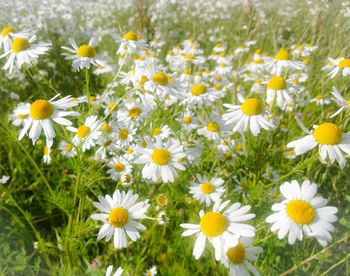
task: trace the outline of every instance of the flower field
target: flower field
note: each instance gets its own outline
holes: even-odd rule
[[[197,0],[99,0],[95,1],[35,0],[10,2],[1,0],[0,75],[0,275],[177,275],[181,276],[194,275],[350,275],[350,172],[350,47],[347,39],[350,26],[350,1],[303,0]]]

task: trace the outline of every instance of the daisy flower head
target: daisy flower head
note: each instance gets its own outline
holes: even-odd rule
[[[134,136],[136,132],[136,128],[130,126],[126,126],[122,124],[120,124],[113,130],[112,137],[115,137],[115,142],[118,146],[125,147],[129,146],[132,141],[134,140]]]
[[[4,70],[8,70],[11,74],[15,66],[20,69],[24,63],[29,65],[33,64],[33,62],[37,60],[39,56],[45,54],[50,48],[52,44],[50,42],[34,44],[33,43],[36,39],[35,35],[29,38],[28,36],[18,37],[14,37],[10,48],[5,53],[0,56],[0,60],[5,57],[9,57],[3,67]]]
[[[323,105],[327,105],[331,103],[331,100],[327,98],[326,98],[322,95],[318,94],[320,95],[318,95],[314,98],[310,100],[310,102],[315,103],[318,105],[322,106]]]
[[[212,88],[208,86],[210,85],[203,83],[196,83],[191,86],[187,91],[188,91],[185,96],[185,98],[182,102],[183,104],[187,104],[190,106],[201,106],[205,104],[209,104],[212,103],[218,99],[218,98],[215,92],[217,92]]]
[[[126,158],[122,157],[113,157],[113,159],[108,163],[108,167],[111,168],[106,172],[111,175],[112,179],[117,180],[124,174],[126,173],[130,173],[131,171],[131,166]]]
[[[193,251],[193,255],[197,260],[203,254],[207,238],[214,247],[216,260],[220,260],[224,246],[230,240],[234,246],[238,244],[240,237],[255,237],[255,229],[253,226],[246,224],[242,224],[241,222],[249,220],[255,217],[255,214],[249,214],[250,206],[243,206],[239,203],[234,203],[229,208],[225,208],[230,204],[230,201],[221,202],[219,199],[214,205],[213,210],[205,213],[202,209],[199,214],[200,216],[200,224],[189,224],[187,223],[179,225],[183,228],[188,229],[182,233],[182,236],[196,235],[196,239]]]
[[[67,129],[77,134],[73,137],[73,144],[77,146],[81,146],[82,147],[82,151],[84,152],[92,147],[94,147],[97,141],[101,135],[102,134],[98,127],[99,125],[99,121],[96,116],[88,116],[85,120],[84,124],[78,127],[79,128],[71,127],[67,127],[69,128]]]
[[[223,115],[223,119],[227,125],[234,125],[232,131],[237,132],[238,131],[242,133],[249,129],[255,137],[260,133],[260,129],[262,128],[266,130],[269,130],[275,127],[270,121],[265,118],[266,113],[264,110],[263,105],[260,99],[254,98],[249,98],[245,99],[238,93],[238,99],[241,103],[241,105],[224,104],[224,107],[228,108],[228,112]]]
[[[76,151],[73,145],[69,143],[65,142],[67,141],[62,140],[59,145],[59,149],[62,155],[70,158],[74,157],[76,155]]]
[[[346,164],[346,161],[343,154],[350,154],[350,135],[342,132],[341,128],[336,124],[328,122],[323,123],[319,125],[314,125],[314,130],[311,131],[307,130],[300,120],[300,119],[296,117],[297,121],[301,127],[308,135],[300,139],[291,142],[287,144],[287,148],[293,148],[296,155],[300,155],[309,151],[313,149],[318,146],[319,150],[320,159],[322,163],[327,163],[328,159],[332,165],[336,159],[341,168],[344,168]]]
[[[134,32],[130,31],[127,31],[123,36],[115,35],[114,36],[114,37],[118,43],[119,41],[120,45],[116,55],[119,55],[132,54],[140,50],[146,49],[147,48],[147,44],[145,42],[139,35]]]
[[[155,127],[152,132],[152,135],[154,138],[159,137],[163,140],[168,138],[171,134],[171,129],[166,125],[165,125],[161,127]]]
[[[350,59],[343,58],[335,59],[329,58],[329,59],[333,65],[328,75],[330,78],[334,78],[339,72],[342,76],[346,76],[350,75]]]
[[[127,248],[127,236],[133,241],[135,241],[141,237],[139,231],[147,230],[145,226],[137,221],[146,217],[145,214],[149,207],[148,200],[139,202],[137,204],[138,195],[129,190],[128,192],[116,190],[113,194],[113,196],[106,195],[105,197],[101,196],[98,197],[99,202],[94,202],[93,204],[101,213],[93,214],[90,218],[101,221],[104,223],[99,232],[97,239],[100,240],[104,238],[108,242],[114,234],[114,247],[117,249]]]
[[[146,276],[153,276],[157,275],[157,271],[156,266],[152,266],[151,268],[147,270],[144,274]]]
[[[11,35],[15,34],[16,33],[15,29],[11,26],[6,26],[2,28],[0,38],[0,48],[1,50],[3,46],[4,47],[4,51],[6,52],[10,50],[12,42]]]
[[[119,109],[118,112],[117,117],[119,122],[126,126],[131,127],[131,128],[140,124],[147,115],[149,111],[149,109],[145,106],[138,100],[134,100],[125,104],[125,107]]]
[[[253,239],[248,237],[240,237],[238,244],[233,244],[229,241],[225,244],[220,261],[223,264],[229,269],[229,276],[247,276],[251,275],[250,272],[256,276],[260,274],[256,269],[249,261],[253,261],[257,259],[257,255],[261,253],[264,250],[258,246],[251,246]]]
[[[280,203],[274,204],[271,209],[276,212],[266,218],[266,222],[272,224],[271,231],[278,232],[278,238],[282,239],[288,234],[288,244],[294,244],[297,239],[302,241],[304,235],[316,238],[319,243],[323,246],[326,246],[331,239],[330,233],[334,231],[334,226],[331,224],[338,220],[337,219],[336,214],[338,210],[336,207],[326,206],[327,200],[320,196],[316,196],[317,190],[317,184],[309,182],[311,180],[305,180],[301,185],[295,180],[290,182],[286,182],[280,186],[280,191],[285,199]]]
[[[109,265],[107,268],[105,275],[106,276],[121,276],[123,274],[124,270],[123,268],[119,267],[118,267],[116,271],[112,274],[113,270],[113,265]]]
[[[303,62],[298,61],[294,61],[290,59],[290,57],[289,53],[286,49],[282,48],[281,48],[274,58],[267,62],[266,65],[267,70],[273,75],[279,75],[281,74],[283,70],[287,69],[302,70],[304,66]]]
[[[25,123],[22,130],[19,135],[18,139],[21,140],[24,136],[28,134],[29,138],[32,139],[33,144],[37,141],[43,129],[46,139],[52,141],[56,134],[52,125],[52,121],[58,124],[65,126],[69,126],[73,123],[64,117],[69,116],[78,116],[80,112],[70,111],[65,111],[69,108],[76,106],[78,103],[70,95],[58,100],[54,100],[59,96],[59,94],[54,97],[48,101],[47,100],[39,99],[35,101],[30,105],[26,105],[26,109],[21,110],[23,116],[27,115],[27,119],[25,119]]]
[[[96,44],[95,43],[95,39],[92,37],[89,41],[89,43],[78,46],[74,39],[75,38],[69,38],[69,44],[70,42],[72,48],[64,46],[61,48],[67,51],[67,53],[63,53],[67,60],[73,60],[72,65],[73,69],[77,71],[81,70],[85,68],[89,69],[91,65],[91,64],[97,66],[103,66],[105,65],[105,61],[101,58],[97,56],[95,48]]]
[[[203,203],[204,201],[207,206],[208,206],[212,203],[210,202],[215,202],[219,200],[224,192],[225,192],[225,188],[223,187],[224,181],[223,179],[219,178],[212,178],[208,179],[206,176],[202,176],[198,175],[197,176],[199,182],[196,182],[191,185],[190,190],[190,194],[192,194],[194,198],[198,200]]]
[[[340,106],[339,110],[329,117],[332,118],[336,116],[341,113],[344,109],[349,109],[350,107],[350,99],[348,100],[344,99],[339,92],[336,87],[333,87],[332,90],[331,94],[332,94],[334,98],[332,100]]]
[[[277,106],[281,108],[283,108],[286,102],[287,103],[293,103],[294,101],[292,97],[290,92],[292,92],[295,90],[295,86],[294,86],[287,82],[285,78],[281,76],[273,76],[267,83],[266,98],[266,102],[269,106],[270,105],[275,101]]]
[[[181,120],[178,120],[182,123],[182,127],[187,130],[197,129],[196,128],[198,127],[196,117],[195,119],[195,114],[190,110],[186,110],[183,115],[182,120],[180,117],[179,119]]]
[[[31,104],[22,102],[18,104],[10,116],[10,120],[12,121],[13,125],[18,126],[24,125],[26,121],[29,117],[28,110],[30,109],[30,105]]]
[[[171,139],[167,142],[163,142],[160,137],[156,137],[156,142],[153,145],[150,141],[146,148],[140,149],[141,156],[135,160],[135,163],[140,164],[145,164],[142,170],[142,176],[146,179],[150,179],[154,182],[161,180],[166,183],[169,182],[173,182],[178,175],[176,169],[183,171],[186,170],[182,162],[186,155],[183,151],[183,148],[177,140]]]
[[[203,127],[198,128],[197,130],[198,134],[203,136],[207,138],[209,140],[220,141],[220,137],[224,135],[227,130],[227,127],[222,119],[222,117],[216,114],[211,114],[209,118],[208,119],[200,118],[199,119],[200,122]]]
[[[50,157],[51,151],[51,146],[52,144],[50,143],[46,145],[45,146],[43,152],[44,153],[43,158],[44,163],[46,164],[50,164],[51,162],[51,155]]]

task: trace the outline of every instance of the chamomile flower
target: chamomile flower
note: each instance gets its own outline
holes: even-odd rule
[[[182,159],[186,157],[186,155],[183,151],[183,148],[178,141],[172,139],[164,143],[159,136],[156,140],[155,144],[149,143],[148,147],[140,150],[141,156],[134,162],[140,164],[145,164],[142,171],[142,176],[146,179],[150,179],[154,182],[161,180],[166,183],[169,182],[174,182],[177,173],[176,169],[184,171],[186,169],[182,163]]]
[[[330,78],[334,78],[338,73],[341,73],[342,76],[346,76],[350,75],[350,59],[341,58],[339,59],[333,59],[329,58],[329,59],[334,65],[332,69],[330,71],[328,75]]]
[[[221,116],[214,114],[212,114],[209,119],[199,118],[200,123],[204,126],[197,129],[198,134],[203,136],[210,140],[219,141],[220,141],[220,136],[224,135],[227,130],[227,127],[221,117]]]
[[[337,219],[336,214],[338,210],[336,207],[326,206],[327,200],[320,196],[316,196],[317,190],[317,185],[309,180],[305,180],[301,185],[295,180],[290,182],[286,182],[280,186],[280,191],[285,199],[280,203],[274,204],[271,209],[276,212],[266,218],[266,222],[272,224],[271,231],[278,232],[278,238],[282,239],[288,234],[288,244],[294,244],[297,239],[302,241],[304,235],[316,238],[319,243],[323,246],[326,246],[331,239],[330,233],[334,231],[334,226],[331,224],[338,220]]]
[[[29,117],[28,110],[30,110],[30,104],[28,103],[20,102],[13,111],[10,117],[11,122],[12,120],[13,125],[18,126],[24,125],[26,121]]]
[[[265,130],[269,130],[275,127],[272,123],[265,118],[265,113],[262,102],[256,98],[249,98],[245,99],[238,93],[238,100],[243,104],[239,105],[224,104],[225,107],[228,108],[228,112],[223,115],[223,119],[227,125],[233,125],[233,133],[238,131],[242,133],[247,131],[249,128],[253,135],[256,136],[260,133],[260,128],[264,128]]]
[[[185,95],[185,99],[183,99],[182,104],[192,106],[201,106],[206,104],[210,104],[217,100],[219,98],[216,94],[214,89],[210,88],[207,84],[203,83],[198,83],[193,85],[186,91],[188,91]]]
[[[106,276],[121,276],[123,274],[124,270],[123,268],[119,267],[118,267],[116,271],[112,274],[113,270],[113,265],[109,265],[107,268],[105,275]]]
[[[124,173],[130,173],[131,171],[131,166],[126,158],[119,156],[120,157],[115,157],[108,163],[108,167],[111,168],[106,172],[112,176],[110,177],[114,180],[118,180]]]
[[[163,140],[167,138],[171,135],[171,129],[166,125],[165,125],[161,127],[157,127],[153,129],[152,134],[152,135],[154,138],[159,137]]]
[[[309,101],[315,103],[318,105],[326,105],[330,104],[331,100],[330,102],[330,99],[326,98],[322,95],[318,94],[320,95],[318,95],[314,98]]]
[[[143,106],[141,102],[139,101],[133,101],[129,103],[126,103],[125,107],[118,110],[118,121],[127,126],[132,127],[136,126],[137,125],[142,122],[143,118],[148,114],[149,110],[147,107]]]
[[[151,268],[147,270],[144,274],[146,276],[153,276],[157,275],[157,271],[156,266],[152,266]]]
[[[332,115],[329,117],[332,118],[336,116],[341,113],[344,109],[349,109],[350,107],[350,99],[348,100],[344,99],[340,94],[336,87],[333,87],[331,94],[334,96],[333,101],[337,103],[340,107],[340,109]]]
[[[76,155],[76,151],[73,145],[69,143],[65,142],[67,141],[62,140],[59,145],[59,149],[62,155],[70,158],[74,157]]]
[[[51,162],[51,155],[50,157],[51,151],[51,144],[47,144],[49,145],[45,145],[43,152],[44,152],[43,159],[44,163],[46,164],[50,164]]]
[[[91,65],[91,64],[97,66],[103,66],[105,65],[105,61],[101,58],[97,56],[95,48],[95,39],[93,38],[90,39],[88,44],[83,44],[79,46],[75,42],[74,38],[69,38],[69,44],[70,42],[72,48],[62,46],[62,50],[63,49],[69,52],[67,53],[62,54],[65,56],[67,60],[72,60],[72,66],[74,70],[81,70],[85,68],[89,69]]]
[[[223,264],[229,269],[229,276],[247,276],[251,275],[250,272],[256,276],[260,274],[256,269],[249,261],[253,260],[253,261],[257,259],[257,254],[259,254],[264,250],[258,246],[250,246],[253,240],[253,238],[241,237],[238,244],[232,244],[231,240],[225,244],[220,261]]]
[[[300,155],[304,153],[309,151],[318,146],[320,158],[321,162],[325,163],[329,160],[331,164],[336,160],[341,168],[344,168],[346,164],[346,161],[343,154],[350,154],[350,135],[346,133],[343,133],[339,126],[333,123],[328,122],[318,125],[314,125],[314,131],[309,131],[304,127],[299,119],[297,119],[299,124],[302,128],[308,135],[300,139],[291,142],[287,144],[287,148],[293,148],[296,155]]]
[[[124,126],[123,124],[119,124],[113,131],[112,136],[116,138],[116,142],[115,143],[119,146],[124,147],[122,148],[128,147],[133,140],[136,132],[136,129],[132,127],[128,126]]]
[[[18,139],[20,140],[27,134],[34,144],[38,139],[42,131],[43,130],[47,140],[53,140],[56,134],[52,125],[51,121],[64,126],[69,126],[73,123],[64,117],[69,116],[78,116],[80,113],[73,111],[65,111],[69,108],[76,106],[78,103],[71,96],[67,96],[59,100],[55,100],[59,95],[59,94],[54,97],[48,101],[47,100],[39,99],[35,101],[30,105],[26,105],[26,109],[21,110],[22,116],[27,115],[29,119],[26,119],[22,130],[19,135]]]
[[[204,203],[208,206],[212,203],[210,202],[215,202],[219,200],[224,192],[225,192],[225,188],[223,187],[224,181],[223,179],[219,178],[213,178],[209,179],[205,176],[203,176],[197,175],[198,181],[200,182],[196,182],[191,185],[190,190],[190,194],[192,194],[194,198],[195,198],[201,202],[206,202]]]
[[[120,43],[119,50],[118,48],[117,55],[133,54],[139,50],[146,49],[147,44],[145,42],[140,36],[135,33],[131,31],[125,33],[122,37],[118,35],[114,35],[115,40]]]
[[[287,50],[283,48],[281,48],[277,54],[276,53],[275,57],[266,63],[267,69],[272,75],[279,75],[281,74],[283,70],[287,69],[302,70],[304,66],[303,62],[290,60],[290,56]]]
[[[190,110],[186,110],[183,115],[182,120],[182,127],[187,130],[197,129],[196,128],[198,127],[197,120],[195,117],[194,113]]]
[[[249,220],[256,216],[248,213],[251,207],[247,205],[242,207],[240,203],[234,203],[229,208],[225,208],[230,204],[230,200],[222,203],[220,200],[214,203],[213,210],[205,213],[202,209],[199,214],[200,218],[200,224],[180,224],[181,227],[187,229],[186,231],[182,233],[182,236],[196,235],[196,239],[193,251],[193,255],[197,260],[203,254],[207,238],[214,247],[216,260],[220,260],[224,246],[229,241],[231,241],[233,246],[237,245],[241,237],[255,237],[255,229],[253,226],[246,224],[242,224],[241,222]]]
[[[30,38],[26,37],[14,37],[12,43],[11,48],[0,56],[0,60],[1,59],[8,56],[8,59],[2,69],[8,70],[11,74],[15,66],[20,69],[24,63],[30,65],[38,59],[39,55],[45,54],[50,48],[52,44],[50,43],[45,43],[33,44],[37,36],[31,36]]]
[[[266,102],[269,106],[275,102],[278,107],[283,108],[286,102],[287,103],[293,103],[294,101],[290,93],[294,88],[294,86],[293,86],[286,81],[282,76],[273,76],[267,83],[267,89]]]
[[[6,26],[1,30],[0,43],[0,48],[1,50],[3,46],[4,47],[4,51],[6,52],[10,50],[12,42],[12,40],[10,36],[13,33],[15,33],[15,29],[11,26]]]
[[[77,146],[81,146],[83,152],[90,149],[90,148],[95,146],[97,141],[101,135],[102,134],[98,127],[99,126],[99,122],[97,118],[97,116],[88,116],[85,120],[84,124],[78,127],[79,128],[71,127],[67,127],[69,128],[67,129],[77,134],[73,137],[73,144]]]
[[[106,197],[98,196],[99,202],[94,202],[93,204],[98,210],[104,212],[91,215],[92,219],[101,221],[104,223],[99,232],[97,239],[100,240],[104,238],[108,242],[114,234],[114,247],[117,249],[127,248],[127,236],[133,241],[135,241],[141,237],[139,231],[147,230],[145,226],[137,221],[146,217],[145,212],[148,210],[149,206],[148,200],[139,202],[137,204],[138,195],[129,190],[128,192],[116,190],[113,194],[113,196],[106,195]]]

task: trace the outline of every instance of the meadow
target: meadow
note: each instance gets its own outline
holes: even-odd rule
[[[147,0],[1,1],[0,70],[0,275],[237,275],[350,275],[350,194],[349,158],[350,154],[350,47],[347,39],[350,27],[350,1],[300,0],[263,1],[259,0]]]

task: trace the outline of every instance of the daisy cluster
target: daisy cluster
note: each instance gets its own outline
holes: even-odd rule
[[[158,36],[149,41],[135,31],[115,32],[81,38],[67,37],[63,45],[54,45],[50,42],[36,42],[38,36],[31,30],[21,30],[9,25],[2,28],[0,39],[1,58],[4,70],[11,74],[35,68],[55,46],[59,46],[61,56],[75,74],[80,74],[86,81],[85,94],[61,96],[58,92],[51,98],[36,98],[28,102],[19,102],[9,116],[14,128],[18,128],[18,141],[29,140],[34,146],[44,139],[43,160],[46,165],[54,165],[58,158],[80,161],[84,155],[97,164],[115,186],[110,194],[99,195],[93,205],[98,211],[89,217],[101,224],[96,238],[112,244],[115,250],[123,250],[134,242],[142,242],[141,235],[147,228],[147,220],[155,221],[162,226],[170,220],[164,207],[168,204],[168,197],[160,193],[156,199],[157,207],[153,208],[151,199],[138,188],[140,183],[150,191],[167,185],[185,187],[187,202],[194,200],[199,208],[195,216],[186,210],[178,227],[184,230],[182,237],[194,236],[193,250],[188,246],[196,261],[212,251],[214,259],[227,268],[230,275],[260,275],[255,265],[264,245],[257,238],[255,207],[232,200],[231,193],[238,194],[244,203],[249,196],[249,174],[244,176],[233,167],[243,158],[249,156],[248,145],[272,140],[282,133],[288,133],[294,124],[307,134],[303,137],[289,137],[281,147],[285,157],[293,162],[318,159],[324,165],[345,169],[350,151],[350,136],[341,118],[349,115],[350,101],[345,98],[345,91],[334,86],[331,91],[323,91],[316,95],[307,84],[312,70],[312,59],[319,49],[317,45],[303,42],[266,52],[258,47],[259,40],[242,41],[233,47],[224,39],[208,29],[209,45],[199,36],[191,36],[171,47]],[[273,200],[282,199],[271,206],[271,213],[262,218],[264,225],[281,240],[285,239],[291,245],[306,238],[316,240],[323,248],[332,240],[338,209],[327,205],[327,199],[317,194],[318,185],[310,179],[292,179],[285,181],[274,168],[267,166],[265,172],[258,176],[270,185],[280,184],[279,189],[274,190]],[[330,79],[350,76],[350,58],[328,58],[322,68]],[[157,1],[152,5],[158,9],[167,9],[173,5],[184,12],[200,6],[195,0],[178,8],[175,1]],[[325,115],[312,121],[313,125],[306,127],[310,121],[301,111],[314,104]],[[100,91],[89,89],[89,74],[97,78],[107,77],[109,81]],[[236,1],[216,1],[215,5],[208,5],[209,10],[233,8],[239,5]],[[100,50],[102,38],[114,40],[113,55]],[[168,14],[152,13],[150,20],[155,23]],[[158,271],[154,265],[144,275],[155,275]],[[218,19],[217,15],[202,18],[207,23]],[[264,22],[266,13],[262,10],[255,15]],[[202,166],[206,158],[214,159],[209,166]],[[123,275],[123,269],[119,266],[113,275]],[[217,162],[227,162],[225,169],[217,167]],[[105,275],[112,275],[113,266],[109,266]],[[1,183],[5,184],[10,179],[4,175]],[[317,152],[310,156],[305,154],[316,148]],[[255,179],[254,185],[262,183]]]

